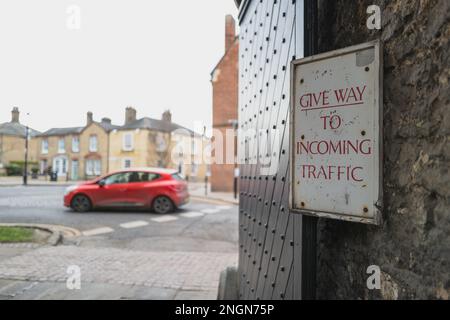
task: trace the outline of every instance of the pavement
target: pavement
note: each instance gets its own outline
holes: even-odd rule
[[[227,267],[237,265],[238,241],[238,209],[236,205],[210,199],[203,201],[194,199],[190,204],[173,214],[161,216],[147,212],[99,211],[84,214],[72,212],[62,206],[63,186],[16,186],[0,188],[0,223],[20,223],[63,226],[80,232],[68,233],[60,246],[28,244],[0,244],[0,299],[216,299],[220,272]],[[71,288],[70,283],[73,279],[73,268],[79,271],[80,290]]]
[[[238,205],[239,203],[239,195],[235,198],[233,192],[211,192],[211,186],[209,182],[205,188],[205,183],[199,183],[189,182],[189,189],[191,196],[199,199],[208,200],[216,200]]]
[[[48,177],[39,176],[38,179],[32,179],[30,175],[27,180],[28,185],[35,186],[66,186],[74,184],[74,182],[68,181],[64,178],[65,179],[58,179],[58,181],[54,182],[50,181]],[[0,177],[0,186],[18,186],[23,184],[23,179],[22,177],[12,176],[4,176]]]

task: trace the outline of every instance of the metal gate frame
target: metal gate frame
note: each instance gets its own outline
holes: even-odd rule
[[[239,130],[256,129],[262,130],[250,136],[239,135],[240,184],[239,237],[240,248],[239,255],[239,299],[315,299],[316,259],[316,240],[317,218],[289,213],[289,154],[290,64],[292,60],[315,53],[317,46],[317,0],[246,0],[241,5],[239,18],[241,27],[240,41]],[[277,161],[278,167],[276,174],[266,175],[261,174],[262,161]],[[272,130],[282,131],[280,149],[273,150],[275,141]],[[257,133],[262,137],[263,132],[266,138],[259,146]]]

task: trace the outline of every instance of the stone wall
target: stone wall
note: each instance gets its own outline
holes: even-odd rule
[[[319,51],[324,52],[380,38],[384,46],[384,220],[383,224],[377,227],[320,218],[318,240],[318,288],[317,295],[319,299],[449,299],[450,289],[450,90],[449,86],[450,68],[450,2],[446,0],[395,0],[391,1],[319,0]],[[367,7],[372,4],[379,5],[382,12],[382,30],[367,30]],[[382,273],[381,290],[368,290],[366,268],[371,265],[380,266]]]

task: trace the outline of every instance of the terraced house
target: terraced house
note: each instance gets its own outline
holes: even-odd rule
[[[41,173],[44,174],[49,168],[53,171],[57,173],[58,177],[70,180],[80,180],[91,179],[108,172],[109,134],[116,126],[112,125],[110,119],[104,118],[99,122],[94,121],[92,112],[88,112],[86,125],[82,127],[60,128],[53,128],[43,133],[36,136],[38,148],[38,158]]]
[[[110,172],[136,167],[154,167],[175,168],[192,180],[203,181],[207,168],[201,158],[191,153],[200,153],[209,141],[203,136],[172,122],[170,110],[164,113],[161,120],[146,117],[138,119],[136,109],[128,106],[125,111],[125,122],[122,126],[112,124],[110,119],[104,118],[99,122],[94,121],[92,112],[88,112],[86,125],[82,127],[60,128],[53,128],[35,137],[37,147],[37,158],[42,175],[50,170],[57,173],[59,179],[76,180],[88,180]],[[176,160],[172,156],[172,148],[178,148]],[[193,149],[187,152],[186,146]]]
[[[137,111],[131,107],[127,107],[125,113],[125,121],[124,125],[112,131],[110,135],[110,167],[111,171],[120,170],[133,167],[161,167],[178,169],[180,173],[188,177],[192,181],[203,181],[207,170],[207,165],[203,162],[202,153],[208,143],[208,139],[197,133],[191,130],[172,122],[172,116],[169,110],[164,112],[160,120],[147,117],[137,119]]]
[[[5,169],[11,162],[24,161],[25,156],[24,152],[25,148],[26,126],[20,123],[20,118],[19,120],[20,113],[18,108],[14,107],[11,112],[11,121],[6,123],[0,124],[0,173],[3,173]],[[32,162],[36,161],[36,143],[32,138],[29,142],[29,156],[28,160]],[[28,133],[30,139],[40,133],[39,132],[30,128]]]

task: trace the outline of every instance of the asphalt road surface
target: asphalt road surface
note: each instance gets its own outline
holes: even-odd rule
[[[220,271],[231,265],[237,265],[238,241],[238,206],[212,201],[194,201],[172,214],[160,215],[145,211],[98,211],[86,213],[77,213],[64,207],[62,201],[65,188],[56,186],[12,187],[0,187],[0,223],[21,223],[58,225],[73,228],[81,231],[78,236],[65,239],[63,243],[56,247],[47,246],[27,247],[0,245],[0,299],[198,299],[215,299]],[[73,265],[79,267],[82,272],[82,290],[69,290],[66,285],[68,268]]]
[[[142,250],[172,250],[176,248],[181,250],[216,251],[237,252],[238,230],[237,225],[238,221],[237,206],[221,203],[199,202],[193,201],[176,212],[162,217],[149,211],[97,211],[86,213],[77,213],[63,206],[64,187],[45,187],[41,186],[31,187],[16,186],[18,187],[0,187],[0,223],[29,223],[61,225],[77,229],[91,237],[83,237],[83,246],[88,244],[126,248],[136,248]]]

